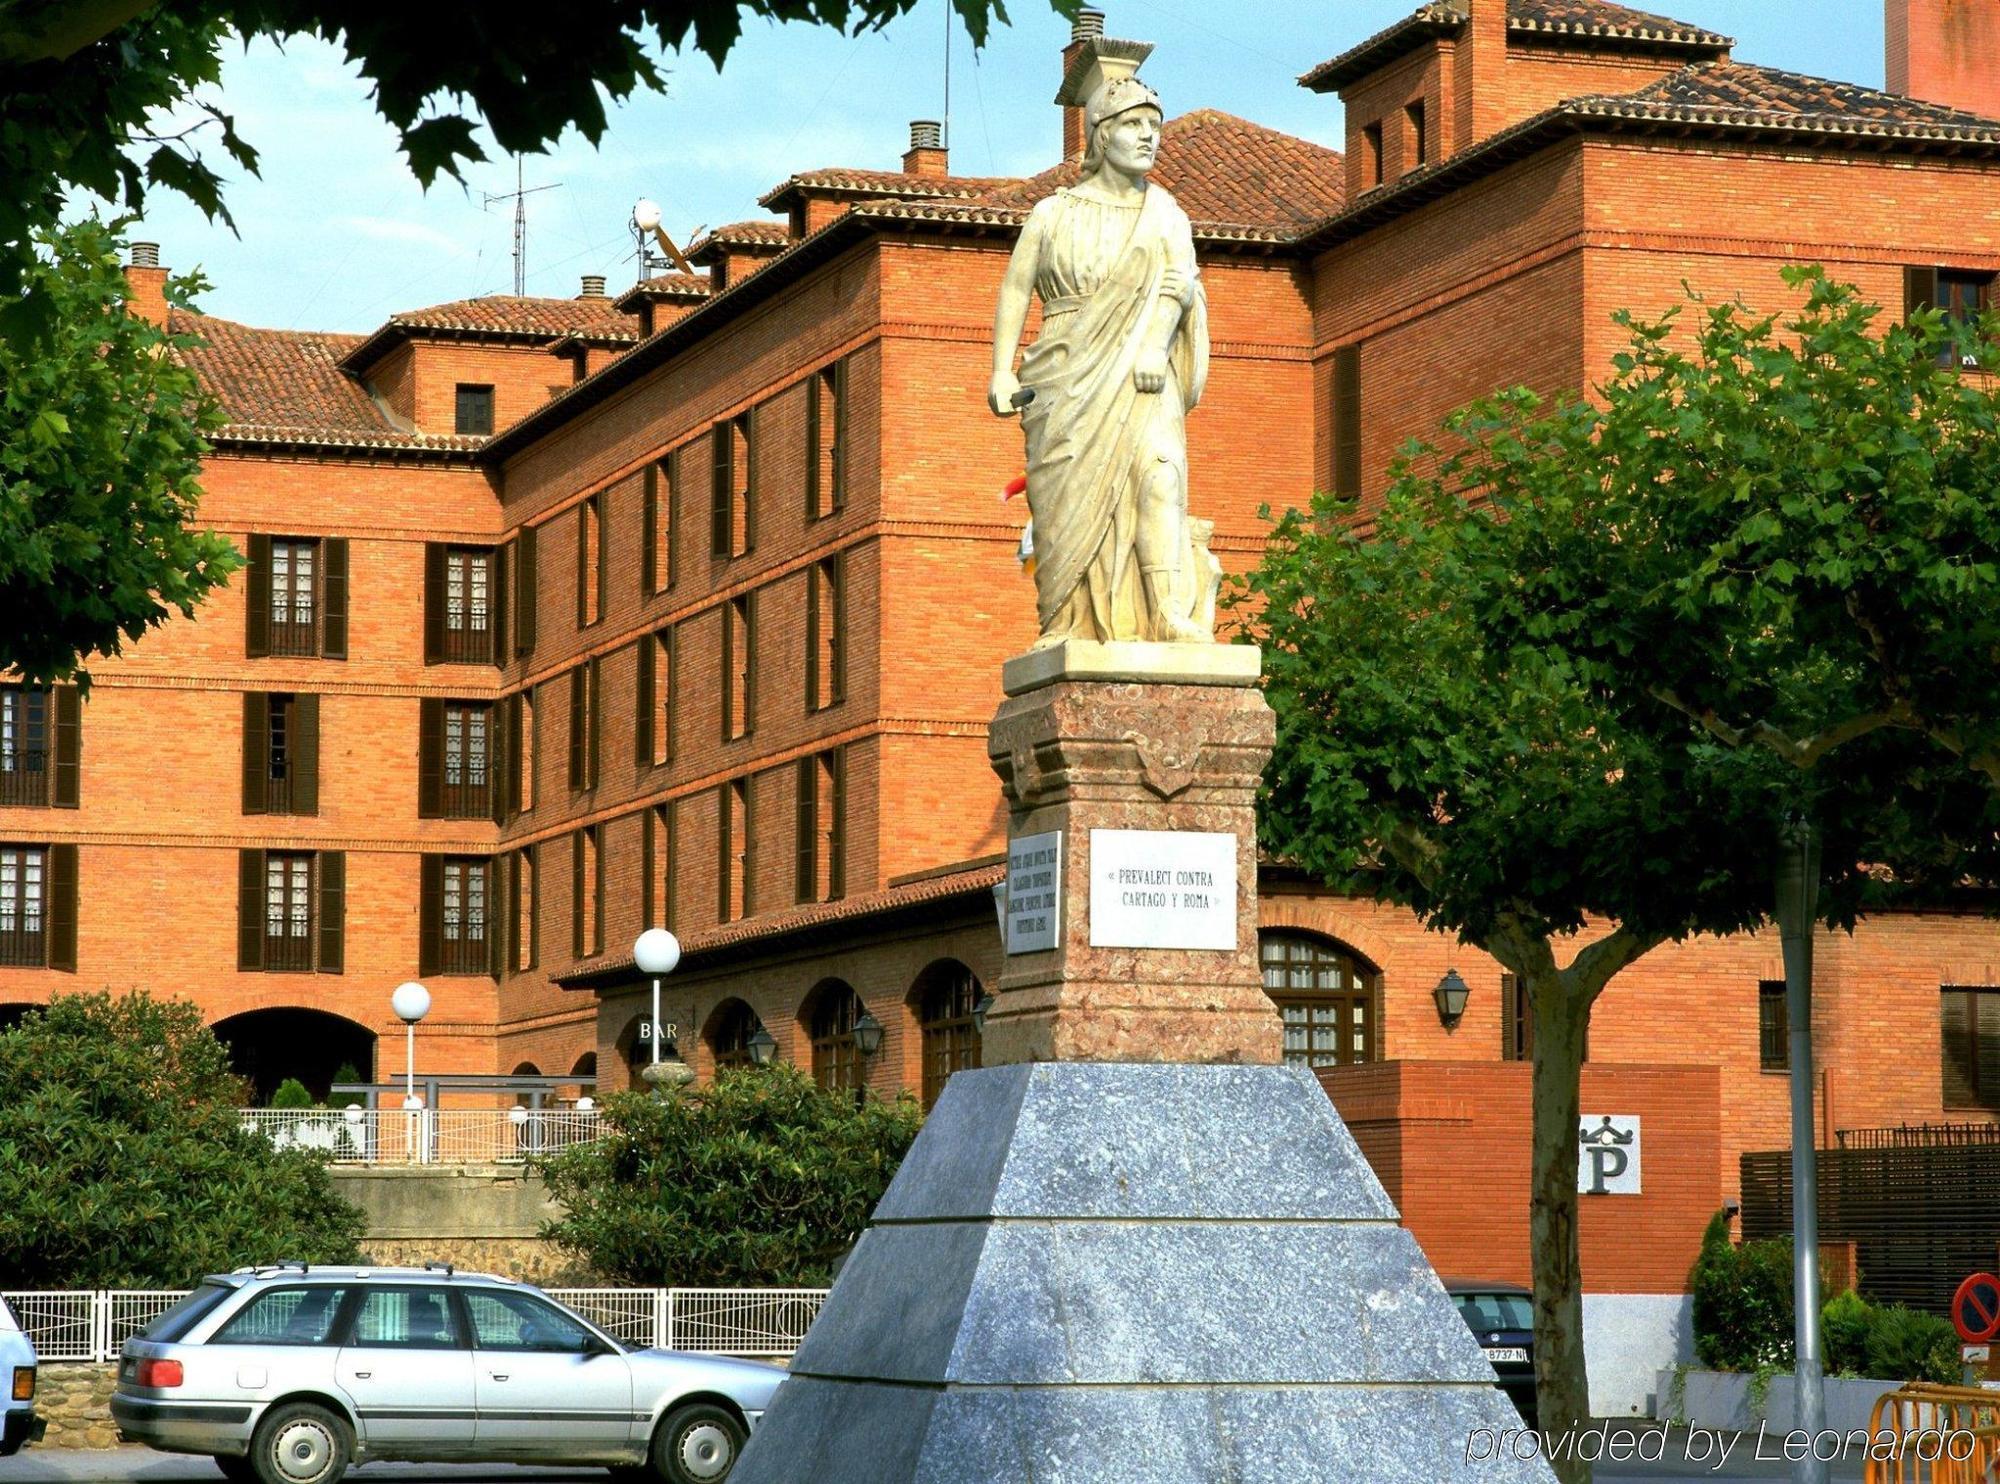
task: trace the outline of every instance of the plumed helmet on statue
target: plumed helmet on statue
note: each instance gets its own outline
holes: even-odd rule
[[[1162,110],[1159,94],[1135,74],[1153,48],[1153,43],[1112,39],[1099,36],[1089,38],[1073,50],[1055,101],[1064,107],[1083,107],[1087,138],[1103,121],[1142,106]]]

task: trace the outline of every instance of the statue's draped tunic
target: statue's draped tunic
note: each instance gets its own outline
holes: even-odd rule
[[[1184,414],[1200,397],[1208,370],[1205,308],[1188,219],[1168,193],[1154,184],[1131,204],[1113,203],[1064,188],[1035,206],[1044,234],[1036,288],[1043,305],[1043,328],[1024,359],[1019,381],[1035,395],[1022,412],[1028,452],[1027,495],[1033,520],[1039,617],[1043,634],[1088,639],[1162,637],[1162,617],[1150,611],[1135,548],[1140,481],[1156,460],[1170,464],[1186,488]],[[1157,393],[1139,393],[1133,377],[1145,345],[1157,342],[1158,315],[1179,314],[1164,387]],[[1160,294],[1168,267],[1178,268],[1187,286],[1185,309]]]

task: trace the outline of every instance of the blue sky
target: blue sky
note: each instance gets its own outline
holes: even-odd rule
[[[336,47],[303,40],[230,54],[220,96],[262,157],[260,176],[233,179],[227,192],[240,239],[173,195],[157,194],[136,236],[159,240],[168,267],[202,267],[215,285],[201,303],[212,313],[267,327],[367,331],[394,310],[511,289],[511,202],[485,208],[482,193],[513,190],[511,159],[472,167],[466,188],[449,181],[421,190]],[[943,108],[944,0],[920,0],[915,12],[882,32],[848,38],[817,27],[752,25],[720,74],[701,56],[667,57],[668,91],[635,98],[617,110],[597,149],[571,134],[549,155],[524,160],[526,184],[555,186],[529,198],[528,293],[574,295],[581,273],[605,273],[614,293],[632,281],[629,207],[642,194],[662,202],[669,230],[684,242],[689,229],[761,215],[755,198],[794,170],[836,164],[893,169],[913,119],[937,117]],[[1416,0],[1106,0],[1108,33],[1157,43],[1146,71],[1172,113],[1212,106],[1337,147],[1343,134],[1339,102],[1297,88],[1296,75],[1410,11]],[[1067,25],[1039,0],[1012,0],[1013,25],[999,28],[977,59],[960,30],[952,45],[950,138],[954,169],[968,174],[1026,174],[1056,162],[1061,118],[1052,102]],[[1738,58],[1879,87],[1883,77],[1881,0],[1677,0],[1668,13],[1736,37]]]

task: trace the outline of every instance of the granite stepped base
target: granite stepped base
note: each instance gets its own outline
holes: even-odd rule
[[[1468,1432],[1521,1426],[1467,1329],[1316,1081],[1300,1068],[1037,1062],[955,1075],[841,1275],[735,1472],[731,1484],[1166,1484],[1262,1480],[1548,1481],[1540,1461],[1467,1461]]]

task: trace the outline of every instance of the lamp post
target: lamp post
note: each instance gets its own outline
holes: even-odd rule
[[[1470,988],[1454,968],[1450,968],[1432,992],[1442,1026],[1449,1031],[1455,1027],[1464,1014],[1469,998]]]
[[[760,1024],[757,1031],[748,1041],[747,1048],[752,1063],[757,1066],[767,1066],[774,1059],[777,1049],[777,1042],[768,1030]]]
[[[1791,1106],[1797,1427],[1809,1437],[1818,1437],[1824,1427],[1824,1392],[1819,1330],[1819,1282],[1817,1252],[1817,1180],[1811,1032],[1811,984],[1814,928],[1819,884],[1819,848],[1809,823],[1795,819],[1781,838],[1775,880],[1775,915],[1779,926],[1787,992],[1790,1102]],[[1800,1484],[1827,1484],[1826,1461],[1809,1451],[1796,1461],[1793,1477]]]
[[[431,995],[420,982],[410,981],[399,986],[392,994],[391,1005],[393,1011],[406,1025],[406,1095],[403,1106],[413,1127],[406,1129],[408,1151],[421,1163],[426,1161],[425,1141],[421,1139],[422,1120],[418,1113],[422,1105],[414,1090],[414,1034],[416,1026],[427,1014],[431,1006]]]
[[[648,1082],[657,1087],[666,1084],[681,1086],[693,1079],[693,1071],[678,1054],[678,1047],[672,1063],[663,1065],[661,1053],[662,1032],[661,1017],[661,979],[678,965],[681,955],[680,945],[674,934],[664,928],[649,928],[640,934],[633,944],[634,965],[651,979],[651,1017],[649,1037],[649,1064],[643,1075]]]
[[[856,1049],[863,1058],[872,1058],[880,1051],[885,1031],[881,1024],[865,1007],[855,1021],[852,1030]]]

